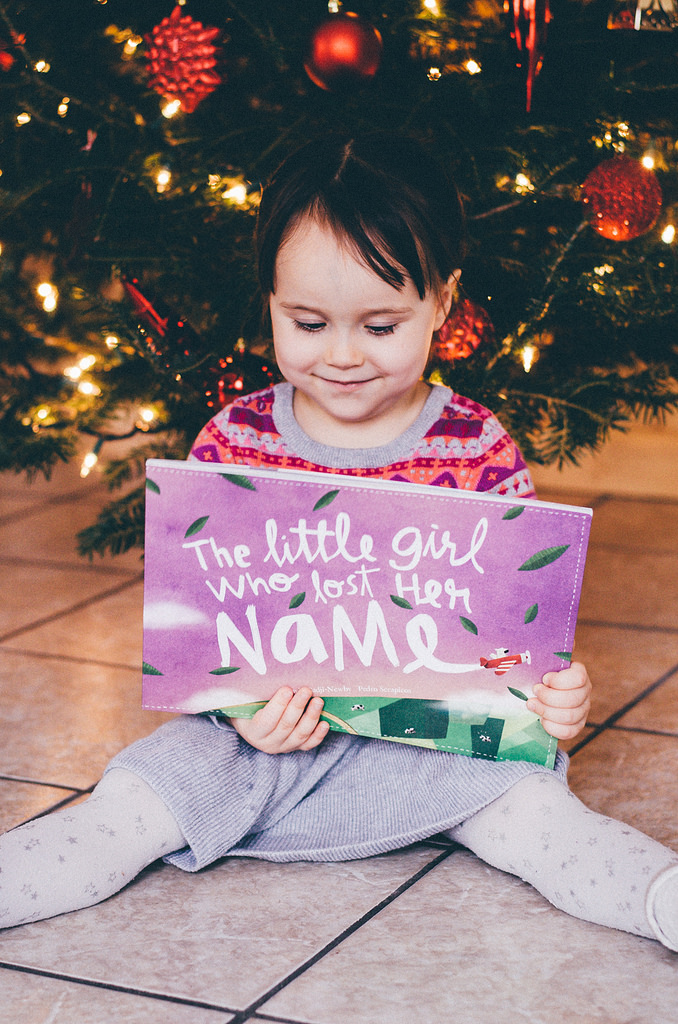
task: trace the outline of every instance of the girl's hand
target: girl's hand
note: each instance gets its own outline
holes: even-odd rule
[[[283,687],[250,719],[230,719],[231,723],[241,737],[252,746],[264,752],[273,754],[312,749],[320,744],[329,730],[329,724],[319,719],[325,702],[314,695],[309,687],[303,687],[295,693],[290,687]]]
[[[546,673],[541,684],[536,684],[533,690],[534,696],[527,701],[527,708],[539,716],[546,732],[559,739],[568,740],[574,738],[584,727],[590,708],[590,698],[592,687],[588,674],[583,664],[574,661],[568,668],[558,671]]]

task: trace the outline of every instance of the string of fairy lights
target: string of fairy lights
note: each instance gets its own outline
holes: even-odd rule
[[[625,119],[600,126],[600,131],[591,141],[602,153],[633,154],[646,169],[664,171],[675,170],[678,159],[678,140],[669,137],[655,138],[646,137]],[[247,210],[255,208],[259,200],[260,186],[243,175],[207,170],[203,186],[213,201]],[[101,357],[91,352],[84,352],[61,370],[64,380],[74,388],[81,400],[97,401],[103,390],[89,374],[101,364]],[[482,64],[465,54],[451,58],[446,54],[446,62],[427,63],[423,71],[431,82],[437,82],[445,73],[462,71],[473,76],[482,74]],[[495,183],[497,190],[521,198],[538,196],[542,190],[527,172],[522,171],[512,174],[498,174]],[[122,61],[138,60],[144,38],[132,30],[111,25],[105,32],[112,44],[118,47]],[[170,163],[154,160],[145,169],[158,195],[169,196],[175,186]],[[60,298],[58,286],[45,278],[35,284],[36,302],[46,314],[54,314],[58,309]],[[133,414],[133,431],[147,431],[159,428],[164,416],[158,406],[140,405]],[[526,373],[530,372],[539,354],[539,346],[532,340],[521,341],[519,329],[514,336],[518,344],[517,354]],[[58,416],[48,404],[41,404],[25,422],[37,431],[57,421]],[[668,210],[662,221],[652,229],[667,247],[674,246],[677,233],[672,211]],[[595,292],[605,294],[604,281],[616,272],[611,262],[592,268],[589,287]],[[162,118],[169,120],[183,114],[180,99],[159,97],[159,108]],[[436,0],[421,0],[421,17],[432,20],[445,18],[444,5]],[[104,438],[98,437],[92,450],[84,456],[80,475],[87,476],[97,463]],[[15,114],[16,130],[28,130],[37,116],[34,111],[23,109]],[[67,94],[55,100],[54,114],[62,121],[69,117],[72,101]],[[42,57],[30,61],[29,66],[37,76],[50,75],[52,65]],[[118,335],[106,333],[102,340],[106,351],[113,352],[122,344]],[[328,14],[338,14],[343,6],[340,0],[328,0]],[[188,0],[177,0],[178,6],[184,6]],[[424,54],[428,53],[424,31]],[[109,0],[96,0],[104,7]],[[4,252],[0,242],[0,259]]]

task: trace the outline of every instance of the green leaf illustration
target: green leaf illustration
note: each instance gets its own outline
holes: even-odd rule
[[[572,652],[554,652],[555,656],[564,660],[571,661],[572,657]]]
[[[220,476],[224,479],[239,487],[253,491],[256,491],[256,487],[252,481],[248,477],[241,475],[226,473],[221,473]]]
[[[529,558],[519,567],[518,571],[530,571],[539,569],[553,562],[562,556],[569,547],[569,543],[568,545],[555,546],[544,549],[536,553]]]
[[[230,666],[228,667],[221,667],[214,670],[210,670],[209,674],[218,675],[222,675],[229,674],[235,672],[239,670],[239,666]]]
[[[407,609],[412,611],[412,606],[407,600],[396,595],[390,595],[391,601],[399,607]]]
[[[158,485],[154,481],[147,477],[146,484],[146,488],[151,491],[155,493],[160,494],[160,489]]]
[[[509,686],[508,689],[510,693],[521,700],[526,701],[530,698],[519,690]]]
[[[209,516],[203,516],[194,521],[188,528],[186,531],[185,536],[186,537],[192,536],[202,530],[209,518]]]
[[[538,612],[538,605],[539,604],[535,603],[526,610],[524,620],[525,624],[533,622],[537,616]]]
[[[292,609],[299,607],[304,601],[306,596],[305,592],[300,592],[294,596],[291,600],[289,604],[289,608]]]
[[[505,513],[502,518],[504,520],[511,520],[516,518],[521,515],[525,508],[525,506],[514,506]]]
[[[327,506],[336,498],[339,493],[339,489],[328,492],[319,499],[313,507],[313,511],[317,511]]]
[[[463,616],[459,616],[463,628],[475,635],[478,635],[478,630],[476,625],[469,619]]]
[[[151,665],[143,661],[142,666],[142,673],[145,675],[152,675],[161,676],[164,674],[162,672]]]

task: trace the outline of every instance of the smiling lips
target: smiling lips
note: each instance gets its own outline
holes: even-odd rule
[[[349,380],[345,381],[328,378],[319,377],[320,380],[326,383],[345,389],[353,389],[370,382],[373,378],[357,380]]]

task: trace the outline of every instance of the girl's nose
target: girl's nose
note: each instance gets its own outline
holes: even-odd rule
[[[362,365],[364,361],[364,355],[361,348],[349,333],[344,334],[337,334],[329,340],[325,352],[325,361],[330,365],[343,368]]]

